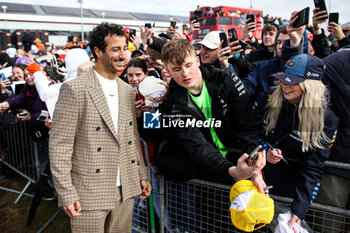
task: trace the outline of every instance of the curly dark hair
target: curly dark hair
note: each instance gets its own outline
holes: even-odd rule
[[[105,39],[106,36],[111,35],[124,36],[124,34],[123,27],[120,25],[111,23],[103,22],[102,23],[96,26],[93,30],[90,35],[90,43],[89,41],[90,49],[95,59],[97,60],[97,57],[94,50],[94,46],[98,48],[104,52],[107,45]]]

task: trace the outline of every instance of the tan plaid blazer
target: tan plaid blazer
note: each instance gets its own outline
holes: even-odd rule
[[[58,197],[58,206],[65,206],[80,201],[83,210],[91,210],[112,209],[119,197],[116,186],[118,165],[120,166],[121,184],[121,198],[124,200],[141,194],[140,180],[147,179],[147,172],[142,155],[137,127],[134,103],[134,93],[132,87],[117,78],[119,97],[119,108],[118,131],[115,130],[106,99],[100,84],[92,68],[85,74],[73,80],[63,83],[55,109],[49,143],[50,161],[54,184]]]

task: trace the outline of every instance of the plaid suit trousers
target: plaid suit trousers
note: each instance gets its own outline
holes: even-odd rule
[[[132,218],[133,212],[134,198],[130,198],[124,201],[118,200],[114,208],[109,210],[95,210],[97,211],[89,210],[81,210],[81,216],[75,217],[70,218],[71,225],[71,229],[72,233],[124,233],[131,232],[132,226]]]

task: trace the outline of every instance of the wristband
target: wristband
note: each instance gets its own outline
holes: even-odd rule
[[[238,53],[236,54],[231,58],[234,60],[236,60],[240,58],[240,54],[242,53]]]
[[[248,39],[252,39],[254,37],[253,33],[249,32],[248,35]]]

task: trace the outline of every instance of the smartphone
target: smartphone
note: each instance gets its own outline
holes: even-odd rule
[[[250,167],[258,157],[258,152],[259,152],[260,150],[261,152],[263,147],[260,145],[258,145],[249,155],[247,162]]]
[[[237,32],[235,28],[230,28],[232,29],[228,29],[228,31],[229,41],[232,42],[238,40]]]
[[[171,21],[171,23],[170,23],[173,28],[176,29],[175,26],[176,28],[176,23],[178,22],[174,21]]]
[[[327,15],[326,3],[325,5],[325,0],[314,0],[315,7],[320,9],[317,11],[324,11],[325,9]],[[322,18],[322,20],[329,18],[327,17],[329,16]]]
[[[336,22],[334,23],[339,24],[339,13],[330,13],[329,16],[329,23],[332,22]]]
[[[248,23],[249,21],[249,23],[254,22],[255,22],[255,15],[253,14],[247,14],[246,19],[247,17],[247,21],[249,19]]]
[[[0,73],[0,78],[4,81],[8,80],[7,79],[7,77],[2,73]]]
[[[21,116],[25,116],[28,115],[28,112],[22,112],[17,115]]]
[[[200,22],[199,21],[199,17],[196,15],[192,15],[190,21],[193,22],[191,21],[195,20],[194,23]]]
[[[247,17],[247,21],[249,19],[248,23],[255,22],[255,15],[253,14],[247,14],[246,19]],[[248,28],[248,30],[253,30],[254,32],[255,28],[256,27],[250,27],[252,28]]]
[[[134,40],[132,38],[132,36],[136,36],[136,29],[130,29],[129,37],[130,35],[129,39],[130,37],[130,41]]]
[[[37,120],[42,121],[46,121],[48,118],[46,116],[40,115],[37,119]]]
[[[301,26],[305,25],[309,23],[309,13],[310,9],[311,8],[307,7],[303,9],[298,13],[298,18],[294,23],[293,27],[296,28],[300,27]]]
[[[228,41],[227,36],[225,32],[220,32],[219,34],[220,38],[220,42],[223,41],[222,48],[228,47]],[[227,56],[231,56],[230,55],[229,53],[227,53],[223,55]]]
[[[40,114],[37,118],[38,121],[47,121],[49,118],[49,112],[45,110],[42,110]]]
[[[152,24],[150,23],[145,23],[145,27],[149,28],[150,30],[152,28]]]

